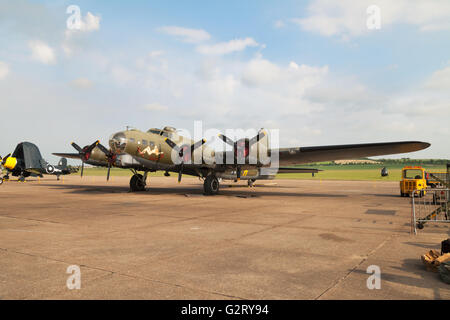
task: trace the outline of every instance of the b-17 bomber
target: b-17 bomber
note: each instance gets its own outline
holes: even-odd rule
[[[172,172],[178,174],[178,182],[181,182],[182,175],[196,176],[204,181],[204,193],[208,195],[218,194],[221,180],[247,180],[250,187],[257,180],[273,179],[277,173],[315,173],[320,170],[307,168],[287,167],[294,165],[336,160],[413,152],[427,148],[431,144],[424,142],[412,141],[305,147],[279,148],[270,148],[268,131],[261,129],[252,138],[241,138],[235,141],[222,134],[216,136],[232,150],[215,151],[204,138],[196,141],[179,134],[174,127],[165,127],[161,129],[152,128],[146,132],[135,129],[122,131],[112,134],[109,140],[109,149],[97,141],[83,148],[76,144],[71,143],[78,153],[52,153],[57,156],[82,160],[81,174],[83,175],[84,163],[108,168],[107,179],[109,179],[111,167],[130,169],[133,173],[130,182],[131,191],[144,191],[147,183],[148,172],[164,171],[167,177]]]

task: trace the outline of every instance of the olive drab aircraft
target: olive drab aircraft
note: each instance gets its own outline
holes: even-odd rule
[[[13,153],[8,155],[3,158],[0,157],[1,166],[6,170],[6,175],[0,178],[0,184],[9,180],[9,175],[20,177],[17,180],[24,182],[26,177],[33,176],[41,177],[45,174],[56,175],[58,181],[61,174],[62,175],[66,175],[77,171],[76,170],[67,166],[67,159],[63,158],[59,161],[58,165],[54,165],[50,164],[45,160],[42,157],[38,147],[34,144],[29,142],[21,142],[16,147]]]
[[[134,129],[117,132],[109,138],[109,149],[97,141],[82,148],[74,142],[70,144],[76,149],[77,153],[53,153],[54,155],[67,158],[78,159],[82,160],[81,177],[84,170],[84,164],[107,167],[107,180],[109,180],[111,167],[130,169],[133,173],[130,182],[130,191],[145,191],[148,172],[165,171],[165,176],[169,176],[171,172],[176,173],[180,183],[183,174],[198,177],[204,181],[204,194],[213,195],[218,193],[221,180],[247,180],[250,187],[256,180],[267,179],[273,179],[277,173],[315,173],[321,170],[307,168],[289,167],[284,166],[354,158],[413,152],[427,148],[431,145],[425,142],[415,141],[358,144],[270,149],[267,130],[261,129],[253,138],[244,138],[234,141],[222,134],[217,135],[219,139],[231,147],[231,151],[216,151],[208,146],[204,138],[196,142],[179,134],[174,127],[166,127],[162,129],[153,128],[145,132]]]

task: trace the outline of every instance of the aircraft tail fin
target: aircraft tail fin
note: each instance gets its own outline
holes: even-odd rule
[[[58,164],[58,167],[59,165],[62,169],[66,169],[67,167],[67,159],[65,158],[61,158]]]

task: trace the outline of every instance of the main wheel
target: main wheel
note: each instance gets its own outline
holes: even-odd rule
[[[249,187],[253,187],[256,181],[255,179],[251,179],[247,180],[247,182]]]
[[[214,195],[218,193],[219,189],[219,184],[220,186],[218,179],[214,175],[210,175],[206,177],[204,181],[204,193],[207,195]]]
[[[145,188],[146,184],[142,175],[138,174],[134,174],[130,180],[130,190],[133,192],[145,191]]]

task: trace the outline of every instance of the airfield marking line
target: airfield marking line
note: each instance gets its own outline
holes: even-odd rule
[[[217,295],[225,297],[243,300],[247,300],[247,299],[240,297],[218,292],[205,290],[199,288],[195,288],[175,283],[167,282],[159,280],[138,276],[131,274],[123,273],[119,271],[115,271],[102,268],[89,266],[84,264],[79,264],[79,267],[83,267],[89,269],[106,272],[109,273],[91,280],[89,281],[94,281],[107,276],[111,276],[114,274],[122,276],[131,278],[137,280],[143,280],[156,283],[177,287],[194,291],[205,292],[205,293]],[[7,252],[12,253],[29,256],[42,259],[65,264],[72,265],[74,264],[65,261],[47,257],[46,256],[27,253],[0,247],[0,250]]]
[[[318,300],[319,299],[325,294],[337,286],[342,282],[346,280],[354,271],[366,261],[367,261],[369,257],[381,248],[389,241],[390,241],[391,239],[399,235],[391,234],[384,240],[375,248],[369,252],[366,256],[345,275],[336,281],[329,287],[314,299],[314,300]]]

